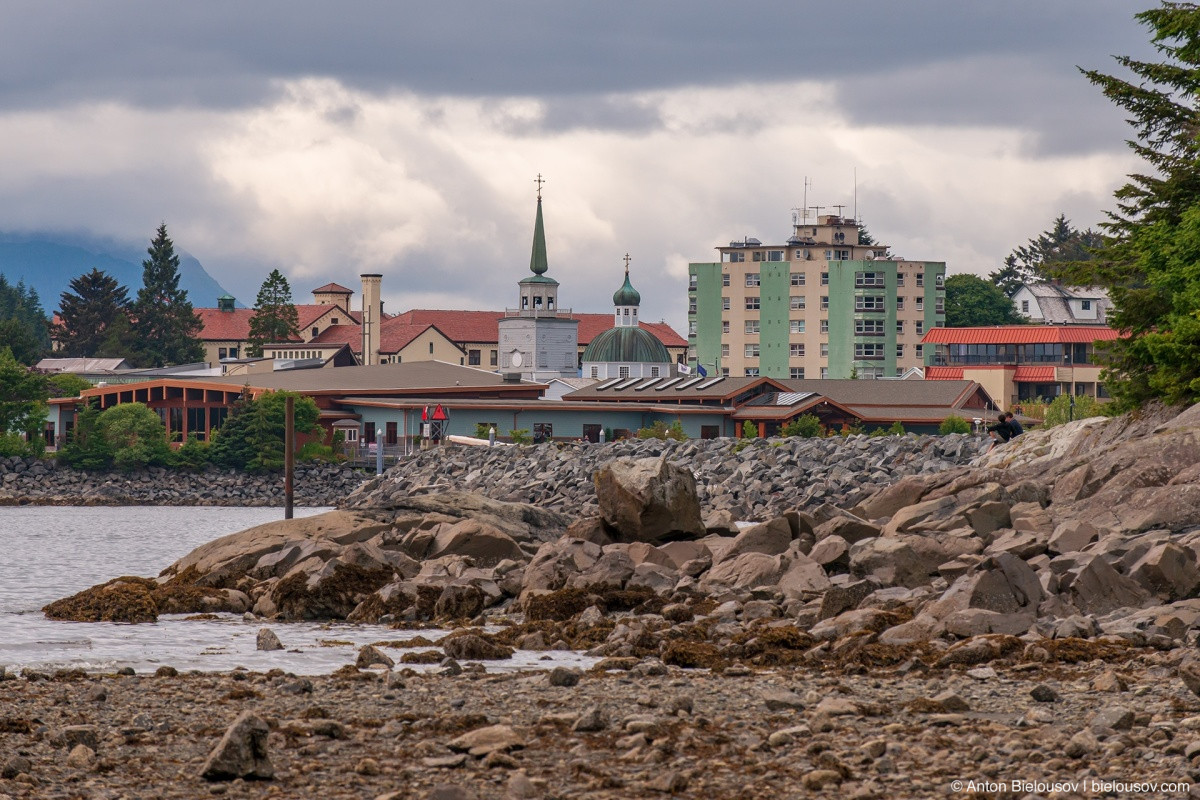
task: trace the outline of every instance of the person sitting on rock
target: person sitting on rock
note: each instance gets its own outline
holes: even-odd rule
[[[992,448],[997,443],[1008,442],[1012,436],[1012,429],[1009,425],[1005,413],[998,414],[996,423],[987,427],[993,441]]]
[[[1010,430],[1010,439],[1022,435],[1024,431],[1023,427],[1011,411],[1006,413],[1004,415]]]

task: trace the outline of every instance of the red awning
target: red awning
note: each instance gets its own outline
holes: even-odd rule
[[[925,380],[959,380],[963,379],[963,368],[950,366],[929,366],[925,368]]]
[[[1018,366],[1015,371],[1013,378],[1014,382],[1037,383],[1051,383],[1056,382],[1056,367],[1052,366]]]

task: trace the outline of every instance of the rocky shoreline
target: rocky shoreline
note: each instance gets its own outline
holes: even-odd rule
[[[234,612],[252,621],[345,620],[454,630],[442,640],[363,648],[358,665],[313,682],[337,700],[341,736],[324,735],[323,696],[290,698],[306,681],[283,675],[188,676],[202,688],[188,761],[172,769],[195,788],[204,748],[242,734],[289,751],[281,780],[312,781],[331,797],[703,797],[928,797],[956,793],[952,780],[976,781],[978,797],[1095,797],[1111,790],[1009,790],[1025,781],[1200,782],[1200,564],[1200,410],[1199,406],[1078,422],[1026,436],[962,465],[978,441],[963,436],[953,457],[916,437],[751,443],[722,456],[717,444],[640,442],[627,457],[606,460],[581,484],[580,453],[530,464],[492,451],[410,463],[363,485],[336,512],[254,528],[204,545],[153,578],[119,578],[46,607],[51,618],[148,621],[162,613]],[[490,675],[487,663],[509,658],[514,651],[579,650],[601,660],[589,674]],[[248,756],[232,774],[253,778],[260,764]],[[439,664],[434,675],[406,674],[410,663]],[[1187,796],[1176,788],[1137,796]],[[26,675],[19,697],[41,682]],[[357,789],[334,785],[352,772]]]
[[[668,797],[755,800],[836,797],[858,800],[962,796],[967,798],[1186,797],[1200,779],[1194,760],[1200,750],[1200,702],[1173,676],[1180,657],[1169,653],[1127,653],[1115,663],[1046,664],[1009,659],[991,666],[895,670],[795,669],[700,671],[666,667],[655,660],[583,673],[422,674],[347,669],[335,675],[308,679],[274,672],[143,676],[33,675],[0,683],[0,798],[66,800],[70,798],[195,797],[462,800],[582,798],[597,800]],[[226,765],[251,756],[222,742],[236,719],[259,721],[257,769],[271,779],[210,782],[200,776],[218,755]],[[1097,791],[1104,784],[1154,784],[1132,791]],[[1038,789],[1056,782],[1080,785],[1080,791]]]
[[[126,473],[114,470],[93,472],[62,467],[51,459],[11,457],[0,459],[0,505],[109,506],[139,505],[222,506],[282,506],[284,502],[283,476],[278,473],[256,475],[235,470],[211,468],[196,472],[159,468],[147,468]],[[337,465],[303,464],[296,467],[294,489],[295,504],[308,506],[335,506],[373,474]]]

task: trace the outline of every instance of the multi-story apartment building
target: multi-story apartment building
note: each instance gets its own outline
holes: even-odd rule
[[[753,238],[719,247],[720,261],[689,264],[689,360],[715,375],[776,377],[785,379],[892,377],[929,361],[920,340],[928,329],[943,326],[945,262],[912,261],[889,256],[887,245],[861,243],[858,220],[835,215],[820,215],[816,222],[797,220],[791,237],[783,244],[765,244]]]

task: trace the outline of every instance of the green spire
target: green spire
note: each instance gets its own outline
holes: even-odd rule
[[[619,306],[640,306],[640,294],[631,284],[629,276],[628,263],[625,272],[625,279],[623,284],[613,296],[614,305]]]
[[[531,271],[537,275],[542,275],[548,271],[547,255],[543,223],[541,199],[539,192],[530,267]]]

